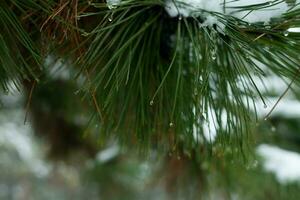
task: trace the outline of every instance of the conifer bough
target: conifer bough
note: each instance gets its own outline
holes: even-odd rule
[[[82,96],[93,103],[95,114],[90,123],[99,123],[100,139],[115,137],[123,144],[134,144],[145,149],[156,147],[200,152],[200,149],[207,149],[214,143],[237,145],[242,149],[244,144],[244,136],[248,136],[255,121],[255,102],[264,100],[253,79],[263,81],[265,75],[272,74],[288,79],[295,84],[299,84],[298,74],[299,62],[299,33],[292,30],[300,26],[300,12],[299,1],[267,0],[248,1],[244,0],[235,1],[219,0],[190,0],[186,1],[172,0],[114,0],[106,1],[56,0],[43,1],[39,0],[5,0],[0,2],[0,79],[3,90],[7,90],[7,81],[12,81],[18,86],[24,79],[33,80],[38,84],[44,81],[45,68],[43,64],[47,56],[54,55],[71,63],[69,67],[80,71],[79,75],[85,78],[85,84],[79,86]]]

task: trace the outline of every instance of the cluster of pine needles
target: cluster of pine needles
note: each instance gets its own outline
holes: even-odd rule
[[[0,83],[4,92],[9,90],[8,86],[11,82],[21,89],[25,80],[37,85],[44,81],[45,60],[50,54],[69,63],[68,67],[77,69],[78,73],[74,78],[84,77],[85,83],[79,86],[79,98],[90,101],[95,113],[90,121],[98,124],[99,138],[104,139],[115,137],[120,143],[139,146],[143,149],[156,148],[192,150],[199,152],[210,148],[213,144],[234,145],[243,149],[245,145],[245,137],[249,138],[252,127],[257,121],[253,108],[258,100],[264,102],[264,97],[256,86],[253,77],[257,77],[263,82],[265,76],[270,73],[289,80],[295,84],[299,84],[300,34],[286,32],[290,27],[300,27],[300,10],[295,7],[278,19],[273,19],[269,24],[261,23],[248,23],[235,17],[211,12],[225,27],[224,33],[216,27],[202,26],[203,21],[202,17],[171,18],[164,9],[164,0],[125,0],[110,10],[105,1],[67,0],[1,0],[0,6]],[[239,8],[250,11],[265,8],[270,4],[261,4]]]

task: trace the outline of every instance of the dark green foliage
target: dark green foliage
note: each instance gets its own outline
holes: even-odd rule
[[[14,12],[10,7],[11,5],[5,2],[7,1],[2,1],[0,8],[0,25],[1,29],[0,34],[0,71],[1,75],[0,79],[1,81],[2,89],[8,90],[7,85],[6,86],[7,81],[12,80],[18,84],[24,79],[37,78],[35,72],[38,68],[40,64],[41,60],[40,53],[37,49],[36,46],[30,37],[30,33],[26,32],[17,16],[19,12]],[[23,55],[29,55],[29,59],[25,56]]]
[[[83,97],[93,104],[95,113],[90,123],[99,123],[100,139],[108,139],[115,135],[122,144],[136,145],[145,150],[154,147],[183,151],[188,150],[199,152],[201,145],[211,149],[211,141],[204,133],[218,131],[216,142],[222,145],[234,145],[244,149],[243,137],[248,136],[252,126],[257,121],[250,109],[258,97],[263,101],[263,97],[252,78],[257,76],[263,80],[265,74],[270,72],[298,83],[299,45],[299,33],[284,34],[288,28],[299,26],[299,9],[293,9],[279,19],[275,19],[268,25],[260,23],[250,24],[236,18],[215,13],[210,13],[218,18],[225,26],[224,32],[220,31],[220,27],[201,27],[202,18],[170,18],[165,11],[161,0],[140,1],[140,0],[125,1],[118,7],[108,10],[105,3],[80,1],[79,0],[43,1],[36,0],[24,1],[11,0],[1,2],[0,15],[0,49],[0,61],[1,83],[5,89],[8,80],[34,79],[43,81],[44,73],[43,64],[47,55],[54,55],[70,62],[69,66],[81,71],[77,76],[83,76],[86,81],[79,89]],[[239,7],[248,11],[266,8],[268,4]],[[210,129],[205,128],[210,123]]]

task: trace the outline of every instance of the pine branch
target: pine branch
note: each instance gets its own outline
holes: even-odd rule
[[[146,150],[157,143],[162,148],[173,149],[178,147],[189,150],[198,149],[203,146],[210,148],[212,143],[244,147],[244,137],[249,137],[256,118],[250,110],[259,97],[264,103],[264,96],[259,90],[254,80],[255,76],[263,80],[268,70],[280,77],[285,77],[292,80],[299,67],[299,33],[291,33],[287,30],[292,27],[299,27],[299,9],[297,4],[281,17],[272,19],[269,23],[258,22],[248,23],[245,18],[255,11],[269,9],[285,1],[277,0],[266,3],[234,7],[234,12],[247,12],[243,18],[238,18],[233,14],[223,13],[200,9],[192,12],[191,16],[185,17],[180,15],[176,18],[169,17],[165,9],[166,0],[124,0],[108,9],[106,3],[73,0],[47,1],[31,0],[27,2],[14,0],[2,2],[0,10],[0,24],[3,29],[0,33],[0,67],[2,84],[19,76],[39,78],[34,67],[43,63],[42,57],[53,54],[71,62],[71,67],[79,68],[81,73],[86,79],[86,83],[81,89],[84,98],[92,92],[98,113],[102,113],[104,119],[99,126],[104,140],[114,135],[124,144],[135,144]],[[206,25],[208,15],[218,22],[211,25]],[[225,3],[224,10],[233,9]],[[176,6],[192,6],[183,3]],[[31,28],[25,27],[28,23],[32,24]],[[295,78],[295,84],[299,84],[299,79]],[[38,45],[42,40],[45,47]],[[12,55],[17,56],[17,62]],[[214,141],[214,134],[218,135]],[[23,16],[26,20],[22,21]]]

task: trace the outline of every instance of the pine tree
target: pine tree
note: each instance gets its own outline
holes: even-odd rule
[[[250,175],[241,166],[251,166],[256,162],[253,150],[256,140],[263,141],[263,137],[254,133],[258,130],[263,130],[276,122],[273,112],[289,91],[294,89],[296,97],[299,84],[299,64],[300,38],[296,28],[300,27],[300,1],[268,0],[258,0],[253,2],[245,0],[234,1],[218,0],[214,1],[144,0],[112,0],[108,1],[54,0],[2,0],[0,4],[0,81],[3,93],[8,93],[12,84],[27,94],[26,115],[25,122],[33,125],[37,133],[42,133],[52,145],[50,156],[55,157],[69,155],[78,150],[82,150],[90,156],[95,156],[97,150],[105,147],[113,141],[134,155],[136,151],[150,159],[154,152],[159,153],[161,162],[169,163],[170,169],[166,188],[176,195],[182,195],[189,199],[197,199],[197,195],[187,197],[188,192],[175,189],[171,186],[175,177],[182,177],[179,182],[184,185],[186,177],[198,176],[195,188],[202,188],[200,196],[207,197],[209,185],[215,188],[225,175],[234,178],[243,185],[247,186],[243,178],[248,179]],[[286,89],[281,93],[275,95],[262,91],[261,87],[269,77],[275,77],[286,82]],[[261,118],[259,104],[268,105],[267,99],[269,95],[277,96],[277,100]],[[215,193],[228,199],[232,199],[233,195],[221,189]],[[267,198],[253,192],[248,198]],[[205,176],[205,171],[216,175],[211,180]],[[261,170],[253,169],[251,173],[261,173]],[[259,177],[252,182],[261,182]]]

